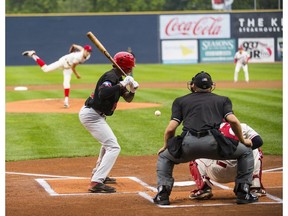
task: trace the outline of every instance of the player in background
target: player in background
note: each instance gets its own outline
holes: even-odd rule
[[[92,47],[90,45],[86,45],[83,47],[79,45],[73,44],[72,44],[69,50],[70,53],[63,56],[56,61],[48,65],[38,56],[37,56],[35,50],[25,51],[21,55],[26,56],[33,58],[36,63],[40,66],[43,72],[51,72],[56,70],[57,69],[63,69],[63,73],[64,103],[64,107],[67,108],[69,107],[69,100],[70,90],[71,84],[70,86],[71,76],[73,72],[77,78],[77,80],[81,78],[80,74],[76,71],[76,66],[79,64],[83,63],[89,59],[92,51]]]
[[[196,184],[197,189],[193,190],[189,196],[190,199],[199,199],[197,200],[209,199],[213,196],[212,191],[212,183],[210,180],[220,183],[226,183],[233,182],[237,174],[237,160],[215,160],[200,158],[202,159],[197,159],[189,163],[190,172]],[[267,195],[264,188],[261,180],[262,176],[262,165],[263,153],[259,147],[263,145],[263,141],[258,133],[246,124],[241,123],[242,132],[245,139],[251,139],[254,159],[254,167],[252,185],[250,188],[251,192],[256,194],[258,197]],[[220,125],[220,130],[224,136],[238,140],[231,128],[230,123],[225,122]]]
[[[240,69],[243,68],[245,79],[246,82],[249,82],[248,62],[250,58],[250,55],[245,51],[244,51],[242,46],[240,46],[238,50],[235,54],[234,59],[234,63],[236,63],[234,74],[234,82],[236,82],[238,81],[238,77]]]

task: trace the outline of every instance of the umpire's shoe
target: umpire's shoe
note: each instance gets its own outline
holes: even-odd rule
[[[234,192],[237,196],[236,203],[239,204],[247,204],[251,203],[256,202],[258,201],[258,197],[254,194],[250,193],[250,186],[247,184],[239,184],[234,188]]]
[[[158,192],[154,198],[153,199],[154,203],[160,205],[170,205],[169,196],[171,192],[172,191],[166,188],[168,187],[163,185],[158,187]]]
[[[102,183],[95,182],[91,182],[90,187],[89,185],[88,191],[92,192],[93,193],[112,193],[116,192],[116,189],[113,187],[108,186]]]

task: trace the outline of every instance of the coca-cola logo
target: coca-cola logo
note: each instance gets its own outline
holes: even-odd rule
[[[168,36],[172,36],[181,35],[185,36],[189,35],[198,36],[202,36],[206,35],[211,36],[216,36],[220,34],[222,29],[222,25],[223,18],[221,17],[205,16],[197,20],[181,20],[177,17],[173,18],[168,21],[166,26],[165,29],[165,34]]]

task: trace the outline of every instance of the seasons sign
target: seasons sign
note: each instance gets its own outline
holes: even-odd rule
[[[226,14],[200,14],[196,15],[160,15],[160,39],[184,39],[198,38],[196,39],[203,38],[230,38],[230,15]]]

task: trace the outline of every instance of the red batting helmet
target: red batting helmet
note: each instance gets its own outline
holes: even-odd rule
[[[84,48],[86,50],[89,52],[92,52],[92,47],[89,45],[85,45]]]
[[[115,54],[114,59],[117,64],[125,71],[126,70],[131,70],[134,66],[135,68],[135,59],[133,55],[131,53],[122,51],[123,52],[119,52]]]

